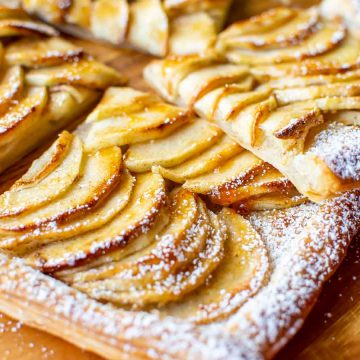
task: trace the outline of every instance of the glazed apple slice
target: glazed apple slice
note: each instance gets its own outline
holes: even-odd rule
[[[125,161],[127,166],[131,171],[140,172],[150,170],[153,165],[160,165],[166,167],[175,166],[187,160],[193,156],[202,152],[216,143],[222,134],[221,130],[202,119],[196,119],[192,122],[185,125],[165,138],[153,140],[153,141],[131,145],[125,155]]]
[[[231,49],[225,53],[227,57],[231,62],[241,64],[258,65],[276,63],[284,63],[294,61],[296,61],[323,54],[333,49],[345,39],[346,35],[345,27],[341,21],[336,19],[325,23],[313,34],[296,45],[283,48],[264,50],[244,50],[239,48]]]
[[[184,183],[183,187],[194,192],[208,195],[214,193],[225,192],[229,189],[239,187],[252,177],[269,168],[269,165],[248,151],[244,151],[221,164],[218,168],[210,172],[188,180]]]
[[[277,26],[264,32],[261,28],[258,31],[250,33],[245,31],[252,19],[242,22],[237,23],[231,26],[231,30],[225,30],[219,38],[219,44],[221,48],[231,47],[248,49],[261,48],[272,48],[293,45],[312,35],[315,26],[319,20],[319,11],[315,8],[311,8],[303,11],[298,11],[294,17],[283,23],[277,24]],[[274,22],[279,19],[268,20]],[[275,13],[273,11],[274,16],[280,16]],[[262,15],[266,18],[266,12]],[[238,31],[238,35],[236,34],[236,30]],[[283,12],[281,16],[285,15]]]
[[[24,176],[15,182],[11,188],[0,196],[0,217],[5,217],[17,215],[23,212],[32,210],[52,201],[64,193],[73,183],[79,175],[82,156],[82,144],[80,140],[67,132],[63,132],[52,146],[38,159],[34,161],[32,165]]]
[[[184,266],[177,269],[164,278],[161,276],[153,278],[154,284],[147,286],[139,286],[130,288],[123,285],[121,277],[115,276],[108,279],[100,280],[84,284],[84,290],[81,283],[74,285],[83,291],[88,292],[91,297],[112,302],[117,304],[130,305],[135,308],[141,308],[151,304],[163,304],[180,299],[185,295],[203,284],[209,275],[214,271],[221,261],[223,256],[225,238],[224,229],[219,222],[215,214],[209,213],[207,221],[199,226],[198,229],[201,242],[205,242],[203,249],[195,258]],[[166,266],[164,270],[166,273]]]
[[[71,60],[77,60],[84,54],[82,48],[76,46],[60,38],[52,38],[45,39],[32,39],[26,38],[15,42],[6,47],[5,58],[6,63],[10,65],[20,65],[32,68],[33,67],[45,67],[58,65]]]
[[[223,319],[233,313],[243,305],[248,299],[256,294],[266,282],[269,276],[270,266],[266,245],[250,223],[241,216],[236,214],[233,210],[224,208],[220,214],[226,225],[227,229],[228,237],[225,243],[225,254],[223,259],[208,281],[204,285],[188,295],[180,302],[170,304],[160,310],[161,315],[171,316],[185,318],[198,323],[205,324]]]
[[[50,67],[30,70],[26,75],[26,81],[29,85],[36,86],[53,86],[63,84],[78,86],[84,86],[93,89],[103,89],[109,86],[122,85],[125,81],[124,77],[120,75],[117,71],[105,65],[90,59],[83,59],[72,63],[66,63],[61,65]]]
[[[64,16],[69,7],[72,5],[72,1],[65,3],[60,3],[56,0],[48,0],[45,2],[42,0],[23,0],[22,3],[24,10],[30,14],[35,14],[46,21],[53,23],[60,23],[64,20]]]
[[[54,225],[53,223],[46,224],[35,231],[30,231],[24,234],[13,236],[3,237],[0,243],[0,248],[10,251],[18,256],[20,256],[43,245],[47,245],[55,241],[59,241],[82,234],[89,231],[99,228],[109,222],[118,214],[122,211],[129,201],[134,185],[134,178],[125,170],[118,185],[98,207],[81,217],[76,218],[66,222]]]
[[[19,100],[24,88],[24,73],[21,67],[17,66],[9,68],[5,73],[0,85],[0,116],[4,115],[9,109],[12,106]]]
[[[118,248],[123,248],[135,238],[148,230],[153,224],[164,204],[165,196],[165,184],[163,178],[157,174],[147,173],[137,177],[136,184],[128,204],[118,215],[109,222],[100,228],[58,243],[51,244],[34,251],[26,256],[26,261],[30,264],[46,272],[51,272],[62,269],[74,267],[80,263],[98,257]]]
[[[33,20],[29,19],[13,18],[14,19],[4,18],[0,20],[0,37],[28,36],[37,36],[41,35],[50,36],[55,36],[59,35],[58,31],[51,27],[45,24],[37,22]]]
[[[70,6],[65,5],[66,9],[64,13],[64,17],[67,23],[77,25],[84,28],[89,28],[90,24],[90,14],[92,6],[91,0],[70,0]]]
[[[93,5],[90,21],[91,25],[90,27],[93,34],[96,34],[96,37],[100,38],[115,44],[121,44],[125,39],[130,19],[129,12],[129,6],[127,0],[98,0]]]
[[[46,205],[29,213],[25,213],[12,218],[4,218],[0,220],[0,229],[5,232],[22,232],[32,230],[40,227],[44,224],[52,222],[63,222],[87,212],[97,205],[107,196],[117,183],[120,177],[122,165],[121,151],[117,146],[100,150],[94,154],[88,154],[84,159],[83,168],[77,181],[60,197]],[[33,190],[33,197],[41,196],[35,187]]]
[[[183,163],[177,166],[169,168],[165,168],[160,166],[154,167],[154,171],[159,171],[162,176],[175,182],[182,183],[189,179],[196,177],[209,172],[213,170],[229,159],[243,151],[240,145],[231,139],[227,135],[223,135],[215,145],[206,150],[198,156]]]
[[[139,0],[130,4],[130,24],[127,36],[127,41],[134,46],[151,54],[159,56],[165,56],[168,51],[168,47],[169,29],[168,18],[165,12],[161,0]]]
[[[104,280],[111,283],[114,276],[117,280],[116,291],[125,291],[130,288],[140,287],[145,288],[175,272],[180,267],[186,263],[191,262],[196,254],[200,252],[205,241],[204,235],[199,232],[200,227],[200,221],[204,221],[203,216],[203,209],[198,207],[198,201],[195,196],[186,190],[181,189],[172,197],[169,209],[171,215],[167,226],[158,236],[158,240],[150,246],[122,261],[118,262],[112,262],[95,270],[91,270],[86,274],[82,274],[81,279],[85,282]]]
[[[84,140],[86,149],[89,151],[99,148],[112,145],[118,145],[118,146],[150,140],[164,137],[176,129],[190,119],[189,113],[185,110],[162,102],[155,96],[126,88],[114,88],[108,90],[114,95],[109,95],[105,94],[105,98],[87,119],[85,124],[79,128],[79,132]],[[129,103],[123,103],[124,99],[128,99]],[[116,98],[122,98],[119,103]],[[129,93],[134,93],[132,98]],[[114,94],[116,90],[117,95]]]

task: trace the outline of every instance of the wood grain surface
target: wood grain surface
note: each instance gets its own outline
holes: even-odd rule
[[[347,257],[335,275],[326,285],[319,300],[301,330],[295,337],[281,352],[277,357],[278,360],[299,359],[328,360],[353,360],[360,359],[360,237],[352,243]],[[0,360],[18,359],[25,360],[100,360],[99,357],[83,351],[55,337],[19,324],[0,313]],[[139,54],[131,50],[120,50],[105,45],[79,40],[73,40],[98,59],[117,69],[129,77],[129,85],[142,90],[149,90],[141,75],[144,66],[150,61],[151,57]],[[0,177],[0,191],[5,189],[26,170],[32,160],[48,146],[47,144],[25,159]],[[72,124],[70,128],[74,128],[76,124]]]

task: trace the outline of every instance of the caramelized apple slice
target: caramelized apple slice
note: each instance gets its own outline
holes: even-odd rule
[[[34,161],[32,165],[24,176],[15,182],[10,189],[0,196],[0,217],[17,215],[25,211],[29,211],[40,206],[50,202],[65,192],[71,185],[79,175],[82,156],[82,145],[80,140],[67,132],[63,132],[55,143],[38,159]]]
[[[225,243],[224,258],[218,267],[211,276],[208,282],[198,289],[188,295],[181,302],[170,304],[159,310],[162,315],[179,317],[188,319],[201,324],[208,323],[222,319],[230,315],[238,309],[251,297],[255,295],[268,279],[270,267],[266,245],[250,223],[241,216],[236,214],[233,210],[227,209],[222,209],[221,216],[225,223],[228,231],[228,238]]]
[[[129,43],[142,50],[144,50],[154,55],[165,56],[168,50],[169,27],[168,22],[168,18],[165,12],[162,4],[160,0],[139,0],[130,4],[130,24],[127,39]]]
[[[217,143],[210,148],[206,150],[198,156],[172,168],[166,168],[159,166],[154,168],[159,171],[162,176],[175,182],[182,183],[187,180],[210,172],[227,160],[240,153],[244,149],[226,135],[223,135]]]
[[[206,239],[204,249],[192,261],[177,272],[171,274],[163,279],[155,280],[154,284],[150,286],[131,288],[121,286],[121,278],[114,277],[109,279],[96,281],[86,284],[86,290],[91,297],[116,303],[116,304],[131,305],[136,308],[140,308],[150,304],[164,304],[170,301],[178,300],[188,293],[200,286],[204,283],[210,274],[214,271],[221,261],[224,255],[225,230],[214,213],[209,213],[209,220],[203,224],[199,230],[200,236]],[[83,291],[81,283],[74,285]]]
[[[251,19],[242,23],[238,23],[234,26],[233,24],[230,31],[234,33],[230,37],[228,29],[221,35],[219,41],[222,48],[227,47],[243,48],[247,49],[260,48],[272,48],[293,45],[312,35],[315,26],[319,20],[319,11],[315,8],[310,8],[310,9],[299,11],[295,16],[276,27],[264,32],[260,27],[260,31],[248,33],[242,27],[246,29],[251,22]],[[239,35],[237,35],[235,30],[239,31]],[[274,11],[273,15],[277,15]],[[262,15],[266,17],[266,13]],[[273,19],[277,21],[281,19]],[[283,16],[286,14],[280,14]]]
[[[46,68],[30,70],[26,75],[26,80],[29,85],[38,86],[52,86],[62,84],[68,84],[82,86],[94,89],[102,89],[110,86],[123,84],[125,80],[118,72],[107,66],[95,61],[88,59],[84,59],[71,63],[67,63],[60,65]]]
[[[57,65],[70,60],[78,60],[83,54],[82,48],[74,46],[74,45],[60,38],[38,39],[31,39],[25,38],[11,44],[6,48],[5,57],[6,63],[10,65],[20,65],[28,67],[45,67]]]
[[[106,286],[106,282],[111,284],[113,279],[116,278],[116,291],[126,291],[130,288],[145,288],[164,278],[186,264],[192,261],[203,248],[205,241],[204,233],[200,231],[204,219],[203,208],[199,209],[198,202],[194,195],[187,191],[180,189],[171,200],[169,211],[172,214],[168,224],[161,234],[158,235],[158,240],[150,246],[141,251],[136,253],[123,261],[110,263],[97,269],[92,270],[81,276],[82,281],[86,282],[104,280],[103,286]],[[79,275],[75,278],[79,279]]]
[[[93,34],[96,34],[96,37],[100,38],[115,44],[121,44],[125,39],[126,34],[130,18],[129,17],[129,6],[127,0],[98,0],[93,5],[91,16],[91,30]]]
[[[41,246],[46,245],[58,240],[63,240],[67,238],[73,237],[98,228],[106,224],[119,213],[127,204],[130,198],[134,183],[133,177],[126,171],[122,175],[121,179],[118,185],[98,207],[81,217],[62,223],[56,224],[56,226],[52,223],[46,224],[35,231],[31,231],[17,236],[4,237],[0,244],[0,248],[8,250],[19,255],[26,253]]]
[[[26,36],[36,36],[40,35],[51,36],[55,36],[59,35],[57,31],[53,28],[45,24],[37,22],[33,20],[29,19],[0,19],[0,37]]]
[[[116,249],[125,247],[132,240],[146,231],[151,227],[164,203],[165,195],[165,184],[163,178],[157,174],[149,173],[137,176],[137,181],[129,202],[123,210],[109,222],[100,228],[72,238],[63,242],[51,244],[27,255],[26,258],[28,263],[47,272],[73,267],[92,258],[94,258]]]
[[[60,2],[57,0],[48,0],[45,2],[42,0],[22,0],[22,5],[25,10],[26,11],[31,14],[36,14],[41,18],[49,22],[56,23],[60,23],[64,20],[64,16],[72,4],[72,1],[64,2]]]
[[[212,191],[209,196],[212,202],[223,206],[227,206],[244,199],[255,196],[258,196],[270,193],[279,192],[285,193],[294,189],[294,188],[290,181],[274,168],[271,167],[267,169],[264,169],[261,173],[249,179],[239,186],[228,187],[219,191]]]
[[[84,28],[89,28],[90,22],[90,14],[92,7],[92,0],[70,0],[71,6],[68,6],[64,14],[66,22],[77,25]]]
[[[22,68],[17,66],[15,66],[10,68],[6,71],[4,76],[0,85],[0,117],[7,112],[11,106],[15,104],[19,99],[24,87],[24,74]]]
[[[15,129],[19,131],[27,129],[31,129],[36,122],[39,121],[40,116],[47,102],[48,98],[47,88],[43,87],[31,87],[20,101],[19,101],[8,111],[0,118],[0,125],[1,131],[0,138],[4,139],[11,134]]]
[[[183,186],[187,189],[194,192],[204,194],[216,194],[220,192],[225,192],[229,189],[239,187],[247,180],[270,166],[248,151],[244,151],[228,160],[222,164],[215,170],[186,181]]]
[[[147,171],[154,165],[159,165],[167,167],[174,166],[179,164],[195,155],[200,153],[216,143],[222,134],[221,130],[202,119],[197,119],[189,124],[185,125],[174,133],[165,138],[143,143],[131,145],[126,153],[125,161],[128,168],[133,171],[138,172]]]
[[[319,85],[315,85],[303,87],[297,87],[285,89],[275,90],[276,99],[280,105],[285,105],[291,103],[300,101],[304,101],[313,99],[327,97],[352,97],[360,95],[360,83],[358,79],[357,81],[336,83],[334,84]]]
[[[84,161],[84,166],[79,180],[72,185],[64,195],[54,201],[27,214],[22,214],[12,218],[5,218],[0,220],[0,228],[4,231],[17,231],[22,232],[37,228],[44,224],[52,222],[63,222],[88,211],[93,208],[106,196],[107,196],[119,179],[122,165],[121,154],[121,150],[117,147],[112,147],[101,150],[94,154],[89,154]],[[35,187],[33,190],[33,197],[41,196]]]
[[[323,54],[333,49],[344,40],[346,33],[343,23],[339,20],[333,20],[333,21],[325,22],[321,28],[316,32],[301,42],[300,44],[284,48],[269,50],[259,50],[255,51],[238,49],[230,50],[226,53],[227,58],[232,62],[240,64],[248,64],[255,65],[277,63],[284,63],[294,61],[296,61]]]

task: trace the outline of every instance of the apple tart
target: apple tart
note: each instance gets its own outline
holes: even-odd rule
[[[359,117],[360,102],[359,71],[355,69],[337,74],[320,75],[316,74],[301,76],[302,69],[307,69],[307,61],[283,64],[298,69],[298,73],[273,79],[265,83],[259,83],[258,67],[247,64],[230,64],[217,53],[211,52],[209,54],[175,57],[154,61],[145,68],[145,76],[149,83],[168,101],[182,105],[216,124],[242,146],[272,165],[289,179],[302,194],[314,201],[320,201],[341,192],[359,187],[360,177],[360,134]],[[273,32],[258,29],[261,16],[240,24],[257,29],[263,41],[276,42],[280,37],[276,35],[277,27]],[[318,15],[316,10],[310,9],[298,13],[297,17],[289,10],[296,20],[317,23]],[[284,8],[276,9],[265,27],[285,17]],[[246,36],[244,42],[257,44],[257,35]],[[245,50],[253,52],[255,61],[262,61],[263,57],[256,50]],[[348,36],[340,46],[347,46],[347,41],[360,43],[357,39]],[[288,29],[285,33],[294,38],[301,35]],[[280,44],[280,52],[292,49]],[[330,51],[323,56],[332,56]],[[336,61],[331,61],[332,65],[336,66]],[[275,69],[280,65],[270,65]],[[350,52],[357,50],[350,47]],[[342,56],[337,60],[344,61]],[[271,52],[274,50],[258,50]]]
[[[0,121],[1,125],[0,146],[1,150],[0,161],[0,171],[4,170],[43,142],[49,135],[53,134],[70,122],[76,120],[92,108],[101,95],[102,90],[111,85],[118,85],[124,82],[123,77],[114,70],[94,60],[84,53],[82,49],[58,37],[58,32],[49,26],[30,19],[22,10],[16,9],[0,8],[0,28],[2,69],[0,87]]]
[[[158,56],[164,56],[169,53],[180,54],[199,53],[214,45],[218,33],[224,24],[231,0],[137,0],[133,1],[123,0],[72,0],[65,3],[57,0],[46,1],[38,0],[23,0],[18,2],[27,12],[34,14],[66,31],[79,36],[101,39],[116,45],[130,45],[140,50]]]

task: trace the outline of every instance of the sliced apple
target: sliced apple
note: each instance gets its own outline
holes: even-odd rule
[[[118,215],[105,225],[95,230],[59,243],[55,243],[39,249],[27,255],[26,259],[28,263],[46,272],[51,272],[62,269],[74,267],[81,263],[105,254],[118,248],[123,248],[135,238],[148,230],[153,224],[160,210],[164,204],[165,196],[165,184],[163,178],[157,174],[148,173],[138,176],[135,187],[128,204]]]
[[[21,67],[17,66],[9,68],[5,73],[5,74],[0,85],[0,116],[4,115],[9,109],[13,105],[18,101],[23,91],[24,87],[24,73]]]
[[[44,224],[52,222],[63,222],[87,212],[100,203],[103,198],[109,194],[119,180],[122,166],[121,155],[121,150],[117,147],[112,147],[101,150],[94,154],[90,154],[85,158],[82,173],[78,181],[73,184],[64,195],[52,202],[29,213],[22,214],[12,218],[5,218],[0,220],[0,228],[3,231],[9,231],[22,232],[38,228]],[[34,197],[39,196],[35,186],[34,190]]]
[[[76,62],[50,67],[30,70],[26,75],[26,80],[29,85],[38,86],[52,86],[62,84],[81,86],[94,89],[103,89],[115,85],[122,85],[125,81],[124,77],[120,75],[117,71],[96,61],[89,59],[82,59]]]
[[[47,39],[30,39],[28,38],[22,39],[11,44],[6,48],[5,57],[6,63],[10,65],[20,65],[28,67],[45,67],[58,65],[71,60],[77,60],[84,54],[83,49],[72,44],[60,38],[56,38],[52,37]]]
[[[209,196],[212,202],[223,206],[228,206],[234,203],[247,198],[277,192],[285,193],[294,189],[292,183],[274,168],[271,167],[264,170],[259,174],[249,179],[239,186],[229,187],[222,191],[212,191]]]
[[[0,19],[7,19],[11,18],[18,19],[29,19],[29,17],[26,12],[22,9],[18,7],[14,7],[4,6],[0,5]]]
[[[206,150],[198,156],[172,168],[166,168],[159,166],[154,168],[159,171],[162,176],[175,182],[182,183],[189,179],[193,178],[212,171],[227,160],[240,153],[244,149],[234,141],[224,134],[217,143],[210,148]]]
[[[118,214],[120,213],[127,204],[131,195],[134,183],[134,178],[125,170],[118,185],[114,190],[98,207],[81,217],[59,224],[55,226],[51,223],[45,225],[35,231],[31,231],[21,235],[5,237],[0,241],[0,248],[5,249],[20,256],[42,246],[47,245],[55,241],[60,241],[72,237],[77,236],[89,231],[99,228],[107,223]]]
[[[248,151],[244,151],[228,160],[212,171],[186,181],[183,186],[185,188],[196,193],[207,194],[225,192],[229,189],[238,187],[245,183],[250,178],[258,174],[270,166]]]
[[[315,85],[304,87],[275,90],[274,92],[279,105],[284,105],[295,102],[300,101],[304,101],[318,98],[327,97],[352,97],[360,95],[360,81],[347,82],[344,82],[332,84],[320,85]]]
[[[346,29],[341,21],[337,19],[324,23],[322,27],[316,32],[307,38],[303,40],[300,44],[283,48],[268,50],[245,50],[237,48],[227,51],[226,56],[233,63],[255,65],[277,63],[284,63],[293,61],[297,61],[323,54],[333,49],[345,39],[346,35]]]
[[[180,82],[178,89],[179,97],[181,100],[181,104],[192,107],[196,101],[212,90],[221,86],[227,85],[241,81],[248,75],[248,71],[247,67],[229,64],[222,64],[220,65],[216,65],[198,70],[193,72]]]
[[[130,23],[127,38],[128,42],[134,46],[151,54],[159,56],[165,56],[168,51],[168,47],[169,29],[168,18],[165,12],[161,0],[139,0],[130,4]]]
[[[71,5],[67,7],[66,12],[64,12],[64,18],[68,23],[77,25],[84,28],[89,28],[90,22],[90,14],[92,7],[92,0],[70,0]]]
[[[270,267],[267,249],[265,244],[259,235],[248,221],[230,209],[223,209],[220,214],[226,225],[228,234],[228,238],[225,243],[224,258],[209,280],[201,287],[188,295],[180,302],[170,304],[160,309],[160,314],[164,316],[171,316],[185,318],[194,322],[203,324],[212,322],[226,318],[242,306],[248,299],[256,294],[266,282],[270,274]]]
[[[187,191],[182,189],[175,194],[169,209],[172,215],[168,224],[158,238],[156,242],[122,261],[110,263],[81,276],[82,281],[89,282],[109,279],[111,283],[114,276],[118,280],[116,290],[119,291],[125,291],[130,288],[145,288],[167,277],[170,273],[174,273],[179,267],[192,260],[201,250],[205,241],[204,235],[200,233],[199,216],[202,216],[195,196]]]
[[[315,7],[306,10],[298,11],[294,17],[265,32],[261,31],[260,32],[244,33],[244,29],[241,29],[241,23],[237,27],[233,27],[233,33],[231,37],[223,35],[220,39],[222,39],[222,45],[229,47],[242,48],[246,49],[263,48],[267,49],[272,48],[293,45],[298,43],[308,37],[312,35],[313,31],[319,20],[319,11]],[[245,21],[243,24],[244,27],[250,25]],[[238,29],[240,35],[236,35],[235,29]],[[222,34],[226,35],[226,31]]]
[[[39,159],[35,160],[29,170],[22,178],[15,182],[11,188],[0,196],[0,217],[4,217],[17,215],[25,211],[29,211],[50,202],[65,192],[71,185],[79,175],[82,156],[82,144],[79,139],[64,131],[58,139]]]
[[[28,90],[24,97],[13,106],[0,118],[0,128],[1,130],[0,139],[3,138],[5,142],[5,137],[10,136],[15,129],[19,131],[31,128],[38,120],[48,100],[48,93],[46,87],[33,87]]]
[[[25,10],[26,11],[31,14],[36,14],[41,18],[49,22],[55,23],[59,23],[63,22],[65,13],[69,8],[72,4],[72,1],[64,2],[60,2],[57,0],[48,0],[45,2],[42,0],[22,0],[22,5]]]
[[[203,284],[211,273],[214,271],[221,261],[224,255],[225,230],[221,225],[215,214],[209,212],[209,219],[205,224],[201,226],[200,236],[206,239],[204,248],[193,261],[182,268],[177,272],[171,274],[163,279],[155,280],[154,284],[150,286],[131,288],[121,286],[121,280],[116,277],[92,282],[85,285],[89,295],[98,299],[113,302],[117,304],[130,305],[136,308],[140,308],[152,304],[164,304],[181,298],[185,295]],[[84,291],[81,284],[76,284],[76,286]]]
[[[202,119],[197,119],[192,122],[183,126],[174,133],[162,139],[158,139],[148,142],[131,145],[125,155],[125,161],[127,166],[131,171],[140,172],[150,170],[152,166],[157,165],[168,167],[175,166],[204,151],[216,143],[222,134],[221,130]]]
[[[58,31],[51,27],[45,24],[37,22],[33,20],[29,19],[0,19],[0,37],[26,36],[37,36],[41,35],[50,36],[55,36],[59,35]]]
[[[330,113],[326,115],[326,120],[333,122],[337,122],[342,123],[346,125],[353,125],[360,126],[360,111],[342,110],[341,110],[334,113]]]
[[[91,22],[91,32],[96,35],[96,37],[100,38],[115,44],[121,44],[125,39],[128,28],[130,18],[129,15],[129,6],[127,0],[98,0],[93,5],[90,22]]]

